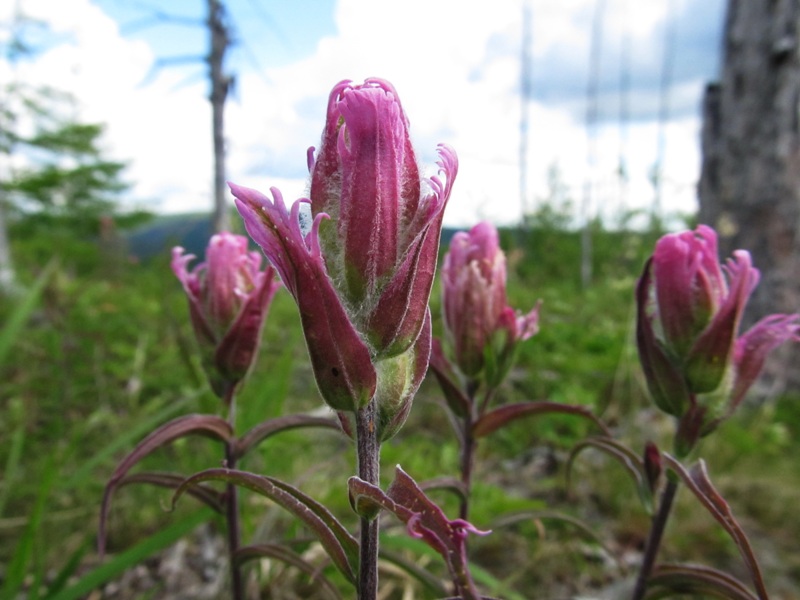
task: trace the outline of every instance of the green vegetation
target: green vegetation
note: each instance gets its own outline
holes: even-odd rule
[[[90,241],[72,241],[51,264],[46,241],[35,228],[13,231],[15,265],[28,296],[0,299],[0,470],[0,598],[78,598],[178,539],[204,517],[193,500],[184,498],[172,514],[163,509],[170,492],[144,485],[122,487],[111,512],[109,556],[100,564],[93,548],[102,489],[118,461],[153,427],[180,414],[222,412],[200,369],[183,293],[168,266],[168,253],[142,264]],[[562,415],[528,418],[493,434],[480,445],[472,518],[478,528],[495,530],[490,536],[469,538],[480,588],[494,596],[554,598],[599,589],[632,573],[624,562],[641,547],[649,522],[621,465],[589,449],[577,458],[570,489],[565,486],[564,467],[571,445],[591,432],[586,424]],[[596,227],[594,281],[587,290],[579,287],[579,237],[573,232],[537,225],[524,232],[505,232],[511,304],[525,310],[543,298],[541,332],[525,344],[499,401],[550,400],[583,404],[597,410],[636,452],[649,439],[668,449],[673,424],[648,405],[633,346],[633,285],[658,233],[609,232]],[[800,465],[794,458],[800,448],[800,408],[796,398],[784,397],[760,407],[745,407],[700,449],[711,474],[764,558],[765,579],[776,598],[798,597],[790,582],[800,579],[798,504],[800,500]],[[280,413],[321,409],[293,302],[283,291],[275,299],[265,329],[261,356],[239,399],[238,431]],[[354,462],[353,446],[343,437],[327,431],[294,431],[275,436],[245,459],[242,468],[287,480],[328,505],[352,529],[356,521],[349,508],[345,483]],[[425,382],[406,427],[383,448],[384,482],[390,481],[395,463],[419,480],[458,473],[458,454],[435,381]],[[684,489],[667,533],[663,557],[703,563],[742,574],[738,550]],[[281,510],[260,497],[243,493],[246,542],[297,538],[297,551],[313,551],[306,532]],[[186,473],[221,464],[221,447],[204,438],[188,438],[154,453],[138,468]],[[385,546],[442,573],[438,555],[405,535],[403,526],[387,515],[384,524],[395,537]],[[311,597],[306,576],[274,564],[259,577],[264,586],[293,586],[302,597]],[[445,491],[431,492],[452,516],[458,502]],[[440,331],[438,292],[432,298],[435,331]],[[500,517],[523,512],[529,516],[503,524]],[[332,568],[324,572],[340,583]],[[570,519],[586,523],[587,532]]]

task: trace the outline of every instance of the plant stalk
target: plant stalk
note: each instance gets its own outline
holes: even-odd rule
[[[357,449],[357,468],[359,478],[376,486],[380,486],[380,443],[377,436],[377,404],[374,397],[366,406],[355,412]],[[379,514],[371,519],[362,516],[360,523],[360,552],[358,600],[376,600],[378,588],[378,578]]]
[[[668,477],[666,486],[662,494],[658,512],[653,520],[641,566],[633,593],[632,600],[642,600],[645,594],[648,580],[653,568],[667,522],[678,487],[678,480]]]
[[[226,501],[226,518],[231,584],[232,600],[245,600],[244,587],[240,569],[234,560],[235,554],[240,546],[240,531],[238,497],[238,489],[236,485],[229,483],[226,487],[225,497]],[[226,444],[225,453],[225,466],[229,469],[235,469],[237,460],[235,453],[235,438]],[[235,432],[235,393],[232,386],[226,398],[229,409],[227,418],[232,428]]]
[[[472,475],[474,464],[474,458],[476,447],[476,440],[472,432],[473,426],[472,415],[466,415],[463,420],[463,441],[461,449],[461,478],[464,485],[464,495],[460,504],[459,517],[464,520],[468,520],[470,503]]]

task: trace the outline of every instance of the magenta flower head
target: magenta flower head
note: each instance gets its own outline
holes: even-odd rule
[[[799,340],[798,315],[772,315],[763,319],[742,336],[737,335],[744,307],[759,279],[759,271],[752,266],[750,253],[738,249],[723,267],[717,259],[717,235],[709,226],[700,225],[696,230],[667,235],[657,242],[654,255],[648,261],[637,288],[637,342],[640,358],[651,394],[659,408],[680,419],[678,442],[690,449],[699,438],[711,431],[736,408],[760,372],[768,353],[787,340]]]
[[[476,380],[483,371],[488,385],[498,385],[511,366],[518,343],[528,339],[538,332],[539,309],[540,301],[528,314],[520,315],[506,303],[506,267],[505,256],[499,245],[498,232],[489,222],[481,222],[467,232],[459,232],[454,235],[443,265],[443,308],[446,336],[459,369],[468,379]]]
[[[173,248],[172,269],[182,284],[189,300],[190,318],[203,355],[203,363],[213,389],[222,399],[228,399],[229,393],[247,373],[257,354],[263,325],[272,299],[280,284],[272,267],[260,270],[262,258],[259,252],[248,252],[248,238],[228,233],[213,235],[206,250],[206,261],[197,265],[190,272],[187,265],[196,258],[179,247]]]
[[[428,314],[428,301],[435,271],[443,213],[457,172],[457,158],[451,147],[439,146],[439,176],[422,179],[409,136],[407,120],[394,88],[384,80],[370,79],[358,86],[346,80],[336,85],[330,95],[326,125],[316,159],[309,150],[311,177],[310,200],[300,199],[288,211],[278,190],[272,189],[272,200],[253,190],[234,185],[230,186],[251,237],[261,246],[297,302],[317,383],[326,402],[336,410],[355,411],[367,404],[377,391],[416,390],[420,362],[427,362],[431,339],[420,340]],[[313,221],[307,231],[299,223],[301,203],[309,203]],[[409,352],[426,354],[423,361],[405,355]],[[401,382],[377,381],[386,377],[401,377]],[[381,362],[396,361],[405,367]]]

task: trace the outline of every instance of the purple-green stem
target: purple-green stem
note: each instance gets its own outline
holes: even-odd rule
[[[662,494],[658,511],[652,523],[641,566],[633,593],[632,600],[643,600],[647,587],[647,583],[653,568],[667,522],[678,487],[678,480],[667,476],[667,484]]]
[[[238,490],[236,485],[228,483],[226,487],[225,497],[226,501],[226,519],[232,596],[232,600],[244,600],[244,588],[240,570],[234,559],[236,553],[240,545],[240,532],[238,498]],[[228,409],[228,421],[235,432],[235,386],[231,386],[225,398]],[[234,447],[236,443],[232,440],[226,443],[225,456],[225,466],[229,469],[235,469],[237,460]]]
[[[459,513],[459,517],[464,520],[468,520],[471,491],[472,472],[474,464],[474,458],[477,442],[473,434],[473,421],[472,414],[466,414],[463,419],[462,441],[460,463],[461,461],[461,477],[464,488],[464,494],[461,500]]]
[[[380,487],[380,443],[378,439],[376,426],[377,408],[376,400],[374,398],[364,407],[355,412],[356,430],[357,456],[357,468],[359,478],[376,486]],[[358,600],[376,600],[378,588],[378,551],[379,515],[371,519],[362,516],[360,522],[360,551],[358,593]]]
[[[477,447],[477,440],[473,433],[474,424],[477,419],[475,408],[477,390],[480,384],[471,380],[467,385],[466,391],[470,408],[467,415],[465,415],[462,422],[461,453],[460,459],[461,479],[464,486],[464,495],[460,503],[459,518],[469,520],[469,510],[472,480],[472,475]],[[492,394],[492,389],[487,390],[477,413],[477,418],[484,413]]]

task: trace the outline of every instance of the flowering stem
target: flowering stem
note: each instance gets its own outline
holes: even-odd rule
[[[243,600],[245,596],[241,572],[234,559],[240,544],[240,530],[238,506],[238,490],[235,484],[227,484],[225,493],[226,505],[226,516],[232,598],[234,600]],[[228,421],[235,432],[235,387],[231,386],[230,390],[226,394],[226,403],[229,407]],[[237,458],[234,452],[234,441],[226,442],[225,455],[225,464],[228,469],[235,469]]]
[[[472,473],[475,461],[474,457],[477,447],[477,441],[473,434],[473,428],[475,420],[475,404],[478,385],[474,380],[467,384],[466,392],[469,402],[470,410],[464,417],[463,422],[461,452],[461,478],[464,485],[464,496],[460,505],[459,517],[468,521],[471,491]],[[479,415],[485,410],[485,404],[488,400],[488,391],[481,408]]]
[[[461,501],[459,515],[461,519],[468,520],[471,491],[472,472],[474,464],[474,458],[477,442],[472,432],[473,426],[472,416],[468,414],[463,418],[463,434],[461,452],[461,478],[464,485],[464,495]]]
[[[359,478],[376,486],[380,486],[380,444],[378,440],[376,428],[377,404],[374,397],[366,406],[355,413],[357,446],[357,466]],[[379,517],[369,518],[362,516],[360,523],[360,552],[358,600],[373,600],[377,599],[378,581],[378,545]]]
[[[643,600],[647,586],[647,581],[652,571],[671,509],[678,487],[678,480],[668,476],[666,486],[662,494],[659,509],[652,523],[642,563],[631,600]]]

